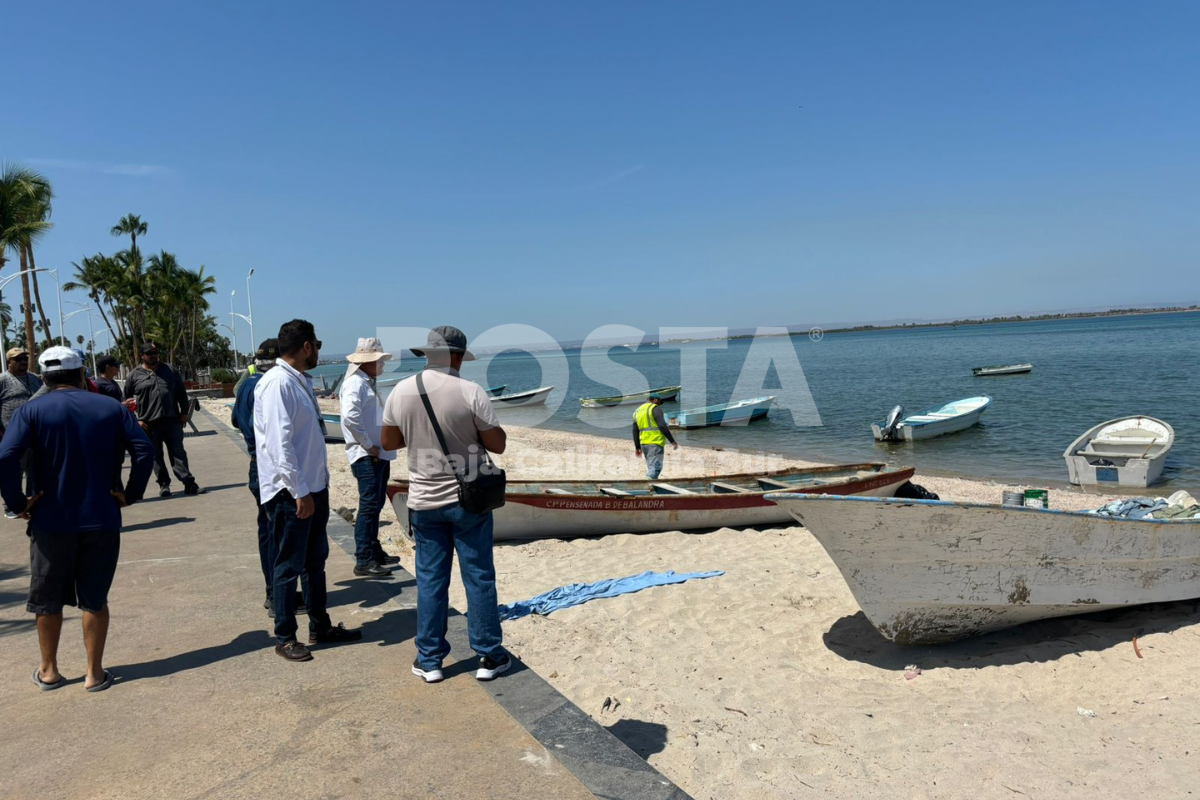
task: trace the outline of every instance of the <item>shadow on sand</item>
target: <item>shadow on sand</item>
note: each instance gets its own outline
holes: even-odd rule
[[[644,759],[663,751],[666,747],[668,736],[668,730],[665,725],[633,719],[622,719],[607,728],[615,737]]]
[[[1035,662],[1047,662],[1089,651],[1099,651],[1123,644],[1129,645],[1133,637],[1157,633],[1171,633],[1180,628],[1200,621],[1200,599],[1176,602],[1145,605],[1124,609],[1032,622],[1017,627],[947,644],[924,646],[899,646],[885,639],[861,612],[838,619],[823,636],[826,647],[843,658],[890,670],[901,670],[915,662],[926,671],[939,668],[967,669]]]

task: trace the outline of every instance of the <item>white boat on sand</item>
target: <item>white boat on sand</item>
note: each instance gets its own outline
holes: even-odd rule
[[[763,498],[769,493],[813,492],[891,497],[915,473],[912,467],[892,469],[879,462],[786,470],[778,473],[742,474],[664,481],[508,481],[505,505],[494,511],[494,539],[566,538],[619,533],[638,533],[782,524],[791,520],[788,511]],[[409,536],[407,507],[408,481],[394,480],[386,488],[404,535]]]
[[[976,424],[993,400],[988,395],[963,399],[928,409],[915,415],[903,416],[903,406],[896,406],[885,420],[871,425],[875,441],[910,441],[927,439],[963,430]]]
[[[903,645],[947,642],[1039,619],[1200,597],[1200,520],[1165,521],[1112,518],[1086,513],[938,501],[772,494],[766,497],[785,506],[818,540],[837,566],[867,618],[887,638]]]
[[[531,390],[489,397],[494,407],[516,407],[540,405],[545,404],[549,393],[556,387],[552,386],[547,386]]]
[[[1175,437],[1173,428],[1164,421],[1144,416],[1131,416],[1105,422],[1090,429],[1072,443],[1064,453],[1071,484],[1094,485],[1104,483],[1114,483],[1121,486],[1146,487],[1159,479]]]

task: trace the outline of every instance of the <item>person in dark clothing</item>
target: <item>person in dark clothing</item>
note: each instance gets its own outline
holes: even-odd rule
[[[160,362],[158,346],[151,341],[142,345],[142,364],[131,372],[125,382],[124,398],[136,400],[138,422],[149,436],[155,448],[157,482],[160,488],[160,497],[170,497],[170,475],[163,454],[164,444],[171,462],[171,469],[184,486],[185,494],[194,495],[203,493],[189,469],[188,460],[183,441],[184,426],[189,418],[190,402],[179,375],[167,365]]]
[[[248,479],[248,486],[257,506],[257,526],[260,563],[265,583],[265,596],[264,606],[270,617],[274,619],[273,592],[273,570],[274,556],[271,550],[271,537],[267,512],[261,501],[253,420],[254,416],[254,393],[256,385],[266,372],[273,368],[279,355],[277,338],[270,338],[261,343],[256,353],[255,370],[237,385],[232,416],[233,427],[242,433],[250,460]],[[301,573],[301,581],[307,595],[307,573]],[[298,601],[297,613],[305,613],[307,609],[302,601]]]
[[[141,499],[153,468],[153,449],[149,439],[126,409],[86,390],[82,360],[67,347],[49,347],[40,357],[43,378],[54,390],[37,401],[26,404],[14,414],[0,448],[0,493],[11,508],[29,522],[31,581],[27,610],[37,615],[41,661],[31,680],[42,690],[56,689],[67,683],[58,669],[57,654],[65,604],[79,607],[83,612],[83,634],[87,657],[86,691],[107,690],[115,677],[102,666],[109,621],[108,597],[119,557],[122,508]],[[28,498],[21,486],[21,461],[28,455],[39,492]],[[126,451],[133,457],[128,481],[122,490],[120,461]]]
[[[97,360],[98,373],[95,379],[98,393],[111,397],[119,402],[124,402],[124,398],[120,387],[115,381],[115,377],[119,374],[119,363],[116,358],[110,355],[106,355]]]

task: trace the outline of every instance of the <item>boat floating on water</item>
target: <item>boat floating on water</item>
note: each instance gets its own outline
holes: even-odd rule
[[[903,645],[940,644],[1040,619],[1200,597],[1200,520],[1169,521],[1114,518],[1089,513],[942,501],[773,494],[766,498],[782,505],[820,542],[838,568],[865,615],[884,637]]]
[[[556,387],[552,386],[547,386],[531,390],[503,395],[497,395],[489,397],[494,407],[518,407],[540,405],[545,404],[549,393]]]
[[[1074,441],[1064,452],[1070,483],[1080,485],[1095,485],[1103,483],[1114,483],[1120,486],[1145,487],[1157,481],[1161,476],[1167,455],[1174,442],[1175,434],[1172,426],[1160,420],[1144,416],[1130,416],[1105,422],[1090,429]]]
[[[658,394],[664,402],[676,400],[683,386],[668,386],[635,393],[605,397],[585,398],[579,398],[580,405],[587,408],[610,407],[625,405],[641,404],[648,401],[650,394]]]
[[[871,425],[875,441],[911,441],[927,439],[964,430],[976,424],[992,402],[992,398],[988,396],[979,396],[959,400],[925,410],[917,414],[903,417],[903,406],[898,405],[890,413],[886,420]]]
[[[995,376],[1030,373],[1033,367],[1031,363],[1022,363],[1024,364],[983,366],[973,368],[972,372],[974,376]]]
[[[763,498],[770,492],[890,496],[915,473],[913,467],[891,468],[880,462],[808,468],[797,468],[775,473],[751,473],[665,481],[508,481],[505,505],[493,511],[495,540],[577,537],[621,533],[636,533],[784,524],[791,519],[787,510]],[[403,533],[411,539],[407,512],[408,480],[395,480],[388,484],[387,491]]]
[[[695,428],[719,426],[744,425],[751,421],[766,417],[776,397],[769,396],[693,409],[682,410],[665,414],[664,417],[669,427],[680,428]]]
[[[501,384],[501,385],[490,387],[485,388],[486,393],[491,396],[498,396],[507,388],[507,384]]]

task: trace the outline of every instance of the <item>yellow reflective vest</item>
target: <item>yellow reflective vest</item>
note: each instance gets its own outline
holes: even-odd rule
[[[639,440],[641,445],[656,445],[665,447],[667,439],[657,425],[653,417],[653,411],[656,406],[651,402],[646,402],[635,411],[634,418],[639,430]]]

